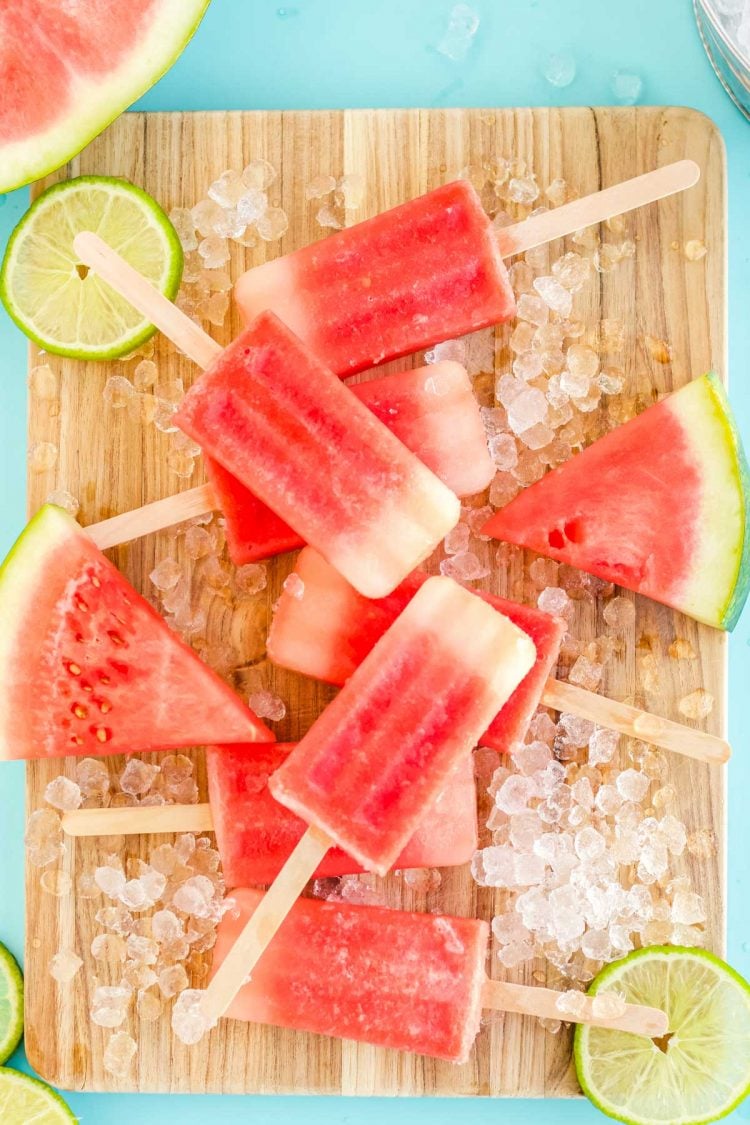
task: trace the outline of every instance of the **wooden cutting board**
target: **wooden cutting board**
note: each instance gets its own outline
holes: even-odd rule
[[[627,220],[637,257],[586,287],[585,328],[593,335],[603,317],[621,318],[627,327],[623,359],[631,394],[668,390],[711,368],[726,374],[726,221],[724,152],[721,137],[709,119],[689,109],[640,108],[125,114],[55,178],[94,173],[124,176],[150,191],[165,207],[194,205],[220,171],[263,156],[281,170],[270,195],[288,211],[291,225],[283,240],[248,251],[233,247],[232,273],[320,237],[315,215],[319,203],[304,200],[304,185],[318,174],[360,173],[367,191],[357,219],[385,210],[499,154],[523,157],[545,186],[559,175],[581,195],[682,157],[693,157],[704,171],[700,184],[688,193],[637,212]],[[38,869],[27,869],[26,1042],[30,1062],[43,1077],[66,1089],[242,1093],[556,1096],[577,1094],[567,1033],[552,1036],[533,1020],[496,1014],[485,1025],[469,1063],[462,1067],[345,1042],[224,1021],[203,1045],[189,1051],[172,1038],[167,1019],[141,1026],[133,1080],[119,1083],[104,1071],[102,1057],[108,1033],[92,1025],[87,1015],[96,967],[90,955],[94,913],[102,903],[54,897],[40,889]],[[166,439],[153,428],[142,429],[103,405],[102,388],[115,367],[49,358],[59,380],[59,403],[34,403],[29,416],[29,442],[50,441],[60,447],[57,466],[29,478],[29,511],[33,513],[53,488],[66,488],[80,499],[84,525],[170,494],[181,484],[165,465]],[[678,718],[677,701],[700,685],[717,697],[707,728],[725,732],[725,637],[642,599],[636,599],[637,617],[622,654],[608,666],[605,690],[614,697],[628,697],[668,717]],[[672,758],[669,773],[680,794],[680,812],[690,829],[713,825],[720,851],[708,862],[683,861],[710,906],[709,946],[720,953],[724,942],[725,778],[721,771]],[[439,892],[416,895],[392,877],[385,884],[393,905],[490,917],[502,906],[502,895],[475,886],[467,869],[445,871]],[[208,619],[213,640],[232,632],[252,660],[266,621],[294,559],[285,555],[269,565],[269,582],[254,620],[235,622],[218,606]],[[277,734],[294,739],[306,730],[329,696],[328,689],[275,669],[272,684],[290,706]],[[636,646],[660,638],[665,648],[676,635],[689,639],[700,655],[696,662],[666,661],[660,694],[645,694],[636,663]],[[146,575],[168,551],[165,536],[152,536],[111,553],[123,573],[148,597],[153,593]],[[72,876],[92,868],[108,852],[145,856],[154,839],[109,839],[70,846],[64,864]],[[48,973],[50,957],[61,947],[75,948],[85,963],[73,986],[61,990]],[[487,588],[522,599],[535,596],[523,583],[523,560],[517,555],[502,574],[495,570]],[[33,762],[28,769],[28,811],[41,807],[45,784],[60,772],[59,762]],[[192,382],[197,370],[159,338],[156,357],[161,369]],[[578,602],[577,635],[590,639],[604,631],[595,606]],[[672,343],[672,363],[658,363],[643,343],[647,334]],[[681,251],[685,239],[703,239],[710,250],[701,262],[688,262]],[[540,980],[538,963],[510,975],[529,984]],[[240,326],[234,313],[218,336],[226,343]],[[507,342],[508,329],[497,329],[499,343]]]

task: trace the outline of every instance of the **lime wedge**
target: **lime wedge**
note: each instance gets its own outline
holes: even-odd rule
[[[58,1093],[39,1080],[8,1068],[0,1068],[0,1120],[5,1125],[28,1125],[32,1122],[36,1125],[66,1125],[79,1121]]]
[[[0,943],[0,1064],[4,1063],[11,1055],[20,1041],[23,1030],[23,979],[20,968],[10,952]]]
[[[155,328],[123,298],[80,263],[73,249],[73,237],[82,230],[93,230],[170,299],[176,295],[181,278],[183,258],[179,237],[163,210],[145,191],[122,179],[88,176],[64,181],[49,188],[32,204],[11,235],[0,272],[0,296],[8,312],[24,333],[47,351],[83,359],[111,359],[134,350],[154,333]]]
[[[726,1116],[750,1091],[750,985],[722,960],[702,950],[673,946],[657,946],[641,949],[606,967],[592,983],[589,995],[617,990],[627,1001],[659,1007],[668,1013],[670,1032],[659,1042],[627,1033],[579,1025],[575,1031],[574,1054],[578,1079],[585,1093],[602,1112],[630,1125],[703,1125]]]

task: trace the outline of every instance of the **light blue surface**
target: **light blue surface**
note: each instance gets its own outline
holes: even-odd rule
[[[607,104],[613,101],[610,82],[615,69],[635,70],[643,77],[642,103],[694,105],[715,119],[725,138],[729,165],[730,251],[730,368],[732,400],[747,442],[750,438],[750,391],[747,386],[747,363],[750,352],[750,126],[730,103],[714,76],[699,41],[689,0],[631,0],[622,4],[588,0],[472,0],[482,20],[475,44],[465,63],[454,64],[433,50],[445,27],[453,0],[298,0],[282,9],[275,0],[214,0],[200,30],[173,70],[137,106],[144,109],[293,108],[448,105],[482,106]],[[380,1122],[384,1114],[399,1125],[454,1123],[458,1115],[466,1122],[583,1125],[604,1119],[585,1102],[467,1101],[185,1097],[70,1095],[70,1104],[88,1125],[129,1125],[134,1119],[164,1123],[259,1121],[306,1125]],[[750,761],[746,752],[750,723],[744,709],[750,665],[750,610],[731,639],[730,734],[736,754],[729,768],[730,865],[729,886],[729,959],[746,976],[750,976],[750,884],[747,795],[750,790]],[[0,514],[0,554],[4,554],[24,522],[25,340],[0,311],[0,477],[8,481]],[[0,937],[20,954],[23,928],[22,840],[23,830],[23,766],[2,766],[0,826]],[[550,87],[540,74],[540,62],[560,48],[573,52],[578,77],[563,91]],[[25,191],[0,199],[0,245],[28,204]],[[749,1102],[729,1119],[750,1121]],[[19,1054],[13,1065],[25,1065]]]

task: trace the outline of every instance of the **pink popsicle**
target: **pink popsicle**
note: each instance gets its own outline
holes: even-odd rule
[[[189,391],[175,417],[176,423],[322,554],[365,596],[378,597],[387,594],[430,552],[459,519],[460,505],[456,496],[367,409],[276,316],[264,312],[224,352]]]
[[[338,375],[345,376],[451,338],[509,319],[515,312],[515,299],[493,230],[476,191],[468,181],[462,180],[445,185],[409,202],[245,273],[235,285],[235,299],[246,322],[268,308],[286,322]]]
[[[481,599],[448,578],[428,578],[268,784],[273,795],[369,869],[381,874],[388,871],[460,760],[467,755],[489,723],[534,664],[537,650],[528,636]]]
[[[285,760],[296,744],[256,743],[247,745],[207,747],[207,773],[212,816],[225,879],[229,887],[267,884],[273,881],[306,829],[305,823],[273,799],[268,788],[269,777]],[[477,846],[476,791],[471,754],[458,763],[448,783],[420,824],[397,860],[398,868],[439,867],[457,866],[469,861]],[[315,873],[320,877],[362,872],[362,866],[338,848],[329,850]]]
[[[462,498],[483,490],[493,478],[494,471],[478,406],[468,375],[460,364],[446,361],[376,379],[349,388],[451,491]],[[226,520],[226,533],[230,555],[235,565],[241,565],[303,546],[304,540],[280,517],[213,459],[205,456],[204,461],[210,482]]]
[[[363,597],[312,548],[307,548],[299,555],[294,572],[302,583],[294,591],[284,588],[275,610],[267,645],[268,656],[277,664],[330,683],[343,685],[427,579],[425,572],[414,571],[388,597],[374,601]],[[538,706],[548,678],[557,659],[565,627],[564,622],[539,610],[480,591],[472,591],[529,634],[536,648],[536,663],[479,738],[481,744],[505,753],[515,741],[521,741]]]
[[[228,1017],[350,1039],[432,1056],[459,1063],[467,1059],[479,1029],[489,932],[486,921],[303,899],[299,899],[280,927],[272,943],[226,1013]],[[235,891],[240,917],[224,916],[214,951],[214,973],[262,897],[258,891]]]

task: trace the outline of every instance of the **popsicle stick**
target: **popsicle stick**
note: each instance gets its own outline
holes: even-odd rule
[[[700,177],[700,167],[693,160],[681,160],[625,181],[502,229],[497,234],[503,257],[512,256],[573,233],[581,229],[677,193],[694,185]]]
[[[219,507],[210,484],[205,484],[154,502],[88,526],[84,529],[101,551],[174,525],[196,516],[210,512]]]
[[[719,737],[646,712],[634,707],[585,690],[578,686],[550,678],[545,687],[542,698],[544,704],[558,711],[570,712],[590,720],[601,726],[690,758],[710,764],[723,764],[730,758],[731,750],[729,744]]]
[[[201,1004],[202,1014],[211,1025],[223,1015],[251,972],[331,845],[329,838],[315,827],[309,827],[287,860],[274,882],[268,890],[242,931],[204,993]]]
[[[223,348],[188,317],[95,233],[84,231],[75,236],[73,245],[82,262],[91,269],[145,316],[186,355],[200,367],[206,369],[221,353]]]
[[[660,1038],[668,1033],[668,1017],[664,1011],[648,1006],[628,1004],[621,1015],[611,1018],[602,1018],[594,1014],[592,997],[585,996],[582,1000],[583,1012],[574,1016],[560,1011],[556,1004],[562,993],[551,989],[488,979],[483,986],[482,1001],[484,1007],[542,1018],[589,1024],[609,1029],[625,1031],[651,1038]]]
[[[63,831],[69,836],[80,837],[207,831],[213,830],[213,820],[210,805],[205,803],[192,805],[181,804],[128,807],[78,809],[64,813],[62,819]]]

